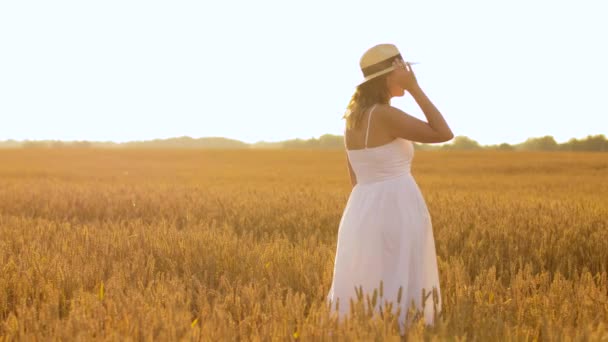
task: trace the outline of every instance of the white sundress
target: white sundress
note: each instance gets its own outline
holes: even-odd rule
[[[399,304],[402,310],[399,319],[401,329],[407,327],[405,316],[412,299],[422,311],[422,288],[426,289],[427,295],[435,287],[438,293],[437,313],[441,312],[441,296],[435,246],[431,218],[423,196],[410,171],[415,149],[411,141],[399,138],[378,147],[366,147],[374,104],[368,117],[364,149],[346,150],[357,181],[350,194],[339,225],[332,283],[326,299],[335,311],[335,302],[339,299],[339,318],[350,312],[350,298],[357,300],[355,287],[361,287],[364,295],[372,296],[374,288],[379,290],[380,279],[383,281],[383,298],[378,297],[377,307],[388,301],[393,301],[393,313]],[[433,296],[429,295],[425,302],[424,319],[427,324],[433,324]],[[398,288],[402,286],[401,301],[397,304]]]

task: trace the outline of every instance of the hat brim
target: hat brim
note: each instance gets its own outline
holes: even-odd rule
[[[397,67],[393,66],[390,66],[389,68],[382,70],[373,74],[369,75],[362,80],[358,85],[360,85],[367,82],[368,81],[382,75],[392,72]]]

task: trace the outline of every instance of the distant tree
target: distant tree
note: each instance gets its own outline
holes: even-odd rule
[[[608,151],[608,141],[603,133],[598,135],[589,135],[584,139],[579,140],[575,138],[571,138],[567,143],[560,144],[560,150],[575,151]]]
[[[21,147],[22,143],[18,141],[11,139],[4,141],[0,141],[0,148],[14,148]]]
[[[281,144],[283,148],[306,148],[310,146],[307,140],[297,138],[295,139],[287,140],[282,142],[282,144]]]
[[[300,138],[283,141],[281,145],[284,148],[309,148],[332,149],[336,149],[343,148],[344,144],[343,136],[334,135],[326,134],[319,137],[320,138],[313,138],[305,140]]]
[[[319,142],[320,147],[329,149],[334,148],[342,148],[344,145],[344,140],[343,136],[337,135],[326,134],[321,136],[320,135]]]
[[[71,147],[78,148],[89,148],[93,146],[91,142],[87,141],[75,141],[71,143]]]
[[[600,134],[601,135],[588,135],[586,139],[585,140],[585,144],[586,150],[591,151],[608,151],[608,141],[604,135]]]
[[[145,141],[133,141],[120,144],[122,147],[137,148],[195,148],[218,149],[243,148],[249,148],[249,145],[243,142],[236,140],[220,137],[207,137],[195,139],[188,136],[179,137],[164,139],[157,139]]]
[[[502,151],[514,150],[514,147],[511,145],[507,143],[500,143],[502,144],[490,145],[484,145],[482,148],[490,150],[504,150]]]
[[[528,150],[549,151],[558,150],[558,144],[552,136],[547,135],[542,137],[534,138],[529,138],[524,142],[519,145],[520,149]]]
[[[50,147],[53,148],[62,148],[70,146],[68,145],[70,144],[62,141],[51,141],[49,144]]]
[[[453,143],[447,144],[442,146],[442,149],[453,150],[477,150],[482,148],[478,142],[465,136],[456,136],[452,142]]]
[[[48,144],[46,142],[42,141],[31,141],[27,140],[23,142],[22,147],[23,148],[47,148],[48,146]]]
[[[499,150],[514,150],[514,147],[507,143],[502,143],[496,148]]]
[[[282,148],[282,142],[274,142],[258,141],[258,142],[251,144],[249,144],[250,148],[257,149],[278,149]]]

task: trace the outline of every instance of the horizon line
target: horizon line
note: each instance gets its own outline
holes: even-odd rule
[[[304,141],[313,139],[317,140],[324,136],[342,137],[345,135],[326,133],[317,137],[303,138],[298,137],[272,141],[260,140],[250,143],[242,140],[223,136],[208,136],[194,137],[186,135],[163,138],[152,138],[137,140],[116,141],[112,140],[98,140],[76,139],[65,140],[59,139],[23,139],[21,140],[9,138],[9,139],[0,140],[0,143],[12,142],[16,142],[20,143],[25,142],[39,142],[43,141],[64,142],[64,143],[73,142],[105,143],[124,144],[142,142],[187,138],[195,140],[204,139],[223,139],[250,145],[265,143],[269,144],[278,143],[295,140],[300,140]],[[490,144],[484,144],[469,136],[465,135],[455,135],[454,138],[448,141],[439,143],[424,143],[413,141],[414,143],[426,145],[429,144],[436,145],[449,144],[459,137],[465,137],[474,141],[483,146],[504,144],[515,145],[525,142],[526,140],[520,142],[514,143],[503,142]],[[582,140],[589,138],[589,137],[602,136],[606,137],[606,134],[602,133],[590,133],[582,137],[572,137],[562,142],[556,140],[554,136],[549,134],[529,137],[525,139],[536,139],[550,136],[559,144],[566,143],[573,139]]]

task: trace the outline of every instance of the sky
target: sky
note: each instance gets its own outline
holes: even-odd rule
[[[81,140],[118,142],[176,137],[224,137],[248,142],[317,138],[324,134],[343,134],[345,122],[342,116],[356,86],[363,78],[359,64],[361,55],[374,44],[394,43],[406,60],[421,63],[413,67],[420,86],[443,115],[455,135],[466,135],[482,144],[519,143],[530,137],[552,135],[559,143],[593,134],[608,134],[608,19],[608,2],[602,0],[538,1],[320,1],[153,1],[115,0],[97,1],[0,1],[0,140]],[[426,118],[410,94],[391,99],[391,104],[422,120]]]

